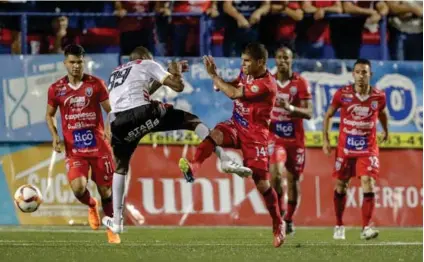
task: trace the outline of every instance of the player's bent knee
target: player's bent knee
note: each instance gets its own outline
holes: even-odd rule
[[[223,142],[223,135],[222,131],[221,131],[218,129],[214,129],[210,132],[209,136],[213,139],[216,144],[217,145],[221,145]]]
[[[97,186],[98,191],[100,195],[101,199],[106,199],[110,198],[112,194],[112,190],[110,186]]]
[[[79,177],[74,179],[70,182],[70,184],[71,188],[75,196],[78,197],[83,196],[86,190],[87,185],[87,181],[85,177]]]
[[[372,177],[368,176],[361,176],[361,182],[363,190],[367,193],[368,192],[373,192],[374,183],[374,179]]]
[[[262,194],[266,192],[271,186],[270,182],[268,181],[270,180],[258,180],[256,183],[257,190]]]

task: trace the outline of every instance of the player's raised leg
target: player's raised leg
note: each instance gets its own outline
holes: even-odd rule
[[[370,226],[370,222],[375,205],[374,188],[375,179],[369,176],[361,176],[361,185],[363,189],[363,193],[362,214],[362,230],[360,238],[367,240],[375,238],[379,235],[379,231]]]
[[[215,152],[221,162],[221,167],[224,172],[229,173],[235,173],[241,176],[246,176],[251,175],[251,170],[238,164],[231,159],[225,152],[213,139],[209,128],[195,115],[185,111],[173,108],[171,105],[165,105],[166,109],[166,113],[160,125],[154,130],[155,132],[160,131],[177,130],[181,129],[194,131],[199,138],[203,141],[198,148],[197,152],[199,153],[200,162],[202,162],[212,154],[212,152]],[[190,162],[185,159],[180,159],[181,169],[185,169],[189,173],[183,172],[188,182],[192,182],[194,181],[188,171]],[[195,168],[197,164],[193,163],[193,168]]]
[[[350,180],[347,180],[337,179],[334,194],[333,200],[335,213],[336,217],[336,225],[334,229],[333,239],[338,240],[344,240],[345,238],[345,230],[343,222],[343,214],[345,209],[346,201],[346,193],[349,181]]]
[[[271,144],[269,147],[270,159],[271,184],[278,196],[278,201],[281,217],[284,217],[285,213],[284,192],[282,183],[282,179],[285,168],[286,154],[284,148],[275,144]]]
[[[69,158],[65,161],[68,169],[68,179],[72,190],[76,198],[82,203],[89,207],[88,214],[88,219],[90,227],[94,230],[98,229],[100,225],[100,218],[98,210],[98,204],[96,199],[92,197],[87,187],[87,179],[88,175],[89,165],[88,161],[81,158]]]

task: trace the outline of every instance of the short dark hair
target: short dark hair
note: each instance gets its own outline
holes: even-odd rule
[[[130,61],[133,61],[139,59],[145,59],[147,57],[152,57],[152,55],[150,51],[146,48],[142,46],[138,46],[131,52],[130,57]]]
[[[263,44],[257,43],[250,43],[244,48],[243,53],[249,55],[254,59],[257,60],[262,59],[266,62],[268,58],[268,52],[266,48]]]
[[[286,51],[284,50],[290,51],[290,52],[292,56],[293,57],[294,57],[294,53],[292,49],[289,47],[284,45],[280,47],[276,50],[275,55],[279,52],[282,51]]]
[[[76,44],[69,44],[71,45],[67,45],[64,49],[64,55],[66,56],[70,55],[79,56],[85,56],[85,52],[84,48],[80,45]]]
[[[355,66],[359,64],[368,65],[371,70],[371,64],[370,60],[361,58],[359,58],[359,60],[358,58],[354,64],[353,68],[357,67]]]

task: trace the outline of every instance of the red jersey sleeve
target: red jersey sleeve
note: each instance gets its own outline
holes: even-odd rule
[[[99,91],[98,89],[99,93],[98,98],[99,98],[99,102],[102,102],[108,99],[109,99],[108,93],[107,90],[105,83],[101,80],[98,80],[98,84],[97,84]]]
[[[261,79],[257,79],[259,80],[255,80],[250,84],[246,84],[243,91],[244,93],[244,97],[249,99],[264,95],[265,94],[269,92],[269,88],[267,84]]]
[[[336,109],[340,108],[342,104],[341,97],[342,99],[342,93],[341,89],[338,89],[334,95],[332,100],[331,105],[333,107]]]
[[[310,89],[308,81],[304,78],[301,77],[299,82],[299,86],[298,95],[301,100],[307,100],[312,99],[312,95]]]
[[[55,108],[58,106],[58,103],[56,99],[55,90],[55,89],[53,85],[49,87],[48,92],[48,99],[47,101],[48,105],[49,105]]]

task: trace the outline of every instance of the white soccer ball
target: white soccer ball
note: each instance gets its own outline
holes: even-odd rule
[[[39,189],[36,187],[32,185],[27,184],[19,187],[16,191],[14,195],[14,201],[16,205],[22,212],[26,213],[30,213],[36,211],[42,202],[42,196]]]

